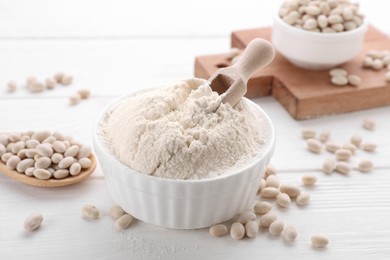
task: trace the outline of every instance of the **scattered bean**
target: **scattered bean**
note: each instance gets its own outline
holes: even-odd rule
[[[33,231],[40,227],[43,221],[43,216],[40,214],[33,214],[29,216],[28,216],[24,222],[24,229],[28,231]]]
[[[291,202],[291,200],[288,194],[284,193],[279,193],[277,196],[276,201],[277,199],[277,204],[281,207],[285,208],[289,206],[290,206]]]
[[[273,187],[278,188],[280,184],[279,180],[275,175],[271,175],[267,177],[266,182],[266,187]]]
[[[327,246],[329,242],[328,238],[322,235],[315,235],[311,237],[311,240],[313,247],[318,248],[323,248]]]
[[[209,232],[209,234],[213,237],[219,237],[224,236],[226,235],[228,231],[227,227],[223,224],[217,224],[219,225],[214,225],[210,227]]]
[[[375,152],[376,148],[377,150],[377,145],[373,143],[369,142],[366,142],[362,144],[362,148],[364,151],[371,152]]]
[[[362,143],[362,139],[361,136],[357,135],[353,135],[355,136],[352,136],[350,140],[352,144],[356,146],[356,147],[360,147],[361,143]]]
[[[348,75],[348,83],[351,85],[356,86],[360,85],[362,80],[361,79],[359,76],[355,75]]]
[[[326,150],[332,153],[334,153],[342,147],[338,145],[338,144],[330,142],[327,142],[325,146]]]
[[[316,153],[318,154],[322,152],[323,146],[321,142],[315,139],[312,138],[307,140],[307,147],[310,152]]]
[[[365,129],[373,131],[375,128],[375,122],[371,119],[367,118],[366,117],[363,121],[362,125]]]
[[[285,193],[289,196],[293,198],[297,197],[301,192],[301,191],[298,186],[285,184],[282,184],[280,187],[280,192]]]
[[[332,76],[331,79],[331,83],[335,85],[342,86],[347,85],[348,83],[348,78],[345,76]]]
[[[316,136],[316,131],[314,129],[308,128],[304,128],[303,130],[302,128],[301,134],[304,139],[308,139],[315,138]]]
[[[112,218],[117,219],[122,216],[122,215],[126,213],[125,212],[120,206],[117,205],[110,208],[110,214]]]
[[[73,77],[69,75],[64,75],[62,78],[61,83],[63,86],[67,86],[71,85],[73,81]]]
[[[250,221],[252,221],[256,219],[256,214],[251,210],[247,210],[243,212],[242,212],[237,219],[237,222],[239,222],[244,225]]]
[[[317,177],[313,175],[305,174],[307,175],[302,176],[301,181],[302,179],[302,183],[306,186],[311,186],[315,185],[317,181]]]
[[[250,221],[245,224],[245,232],[247,237],[252,238],[256,236],[259,230],[259,224],[255,221]]]
[[[8,93],[12,93],[16,91],[17,90],[17,86],[16,82],[12,81],[10,81],[9,83],[8,81],[7,87],[7,91]]]
[[[82,216],[87,219],[98,219],[100,217],[100,213],[98,209],[94,206],[89,204],[82,207]]]
[[[260,218],[260,226],[265,227],[269,227],[277,218],[276,214],[272,211],[271,211],[267,213]]]
[[[285,226],[281,234],[285,240],[290,241],[294,241],[296,239],[297,235],[297,231],[294,227],[290,226]]]
[[[269,229],[270,234],[274,235],[275,236],[279,236],[282,232],[284,228],[284,222],[281,220],[276,220],[270,224]]]
[[[319,136],[319,140],[323,143],[325,143],[329,140],[331,132],[329,131],[331,130],[326,129],[322,131]]]
[[[345,78],[348,74],[346,70],[341,68],[333,68],[335,69],[331,69],[329,73],[331,77],[332,76],[345,76]]]
[[[254,205],[253,210],[254,210],[256,214],[265,214],[269,212],[272,208],[272,206],[269,202],[261,201],[257,201]]]
[[[339,162],[337,162],[336,165],[335,170],[340,173],[345,174],[349,174],[351,170],[351,166],[347,163],[343,161]]]
[[[308,204],[309,200],[310,202],[310,197],[311,197],[309,193],[305,192],[302,192],[302,193],[298,195],[296,199],[296,203],[299,205],[304,205]]]
[[[335,154],[336,154],[336,158],[341,161],[348,161],[352,155],[352,152],[350,150],[346,149],[340,149],[338,150],[337,150]]]
[[[274,198],[279,194],[279,190],[277,188],[273,187],[267,187],[261,190],[261,196],[264,198]]]
[[[231,227],[230,234],[233,239],[239,240],[243,238],[245,234],[245,229],[244,225],[238,222],[234,222]]]
[[[115,225],[118,230],[123,230],[128,228],[132,222],[133,221],[133,217],[132,216],[128,214],[124,214],[116,220]]]
[[[72,106],[79,104],[79,103],[81,100],[81,98],[79,94],[75,94],[69,97],[69,104]]]
[[[266,169],[265,173],[265,177],[268,177],[270,175],[276,175],[276,168],[271,164],[269,164]]]
[[[83,89],[76,92],[78,93],[76,94],[80,94],[78,95],[82,98],[80,99],[85,99],[89,98],[90,94],[90,90],[86,89]]]
[[[358,166],[358,168],[360,172],[368,172],[372,171],[374,165],[373,165],[372,161],[365,159],[366,160],[361,160]]]

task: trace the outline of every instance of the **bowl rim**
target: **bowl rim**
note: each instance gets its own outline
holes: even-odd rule
[[[346,38],[352,35],[360,33],[365,31],[368,25],[367,19],[363,19],[363,23],[358,27],[352,30],[335,33],[326,33],[314,32],[305,30],[298,28],[295,27],[288,24],[284,21],[282,19],[277,12],[274,15],[274,21],[275,21],[287,30],[289,30],[293,32],[298,32],[303,35],[319,37],[323,39],[333,39],[342,37],[342,38],[346,37]]]
[[[133,92],[123,95],[107,104],[100,113],[94,125],[93,131],[94,145],[94,149],[99,149],[109,161],[117,166],[125,169],[138,178],[142,178],[147,181],[156,181],[168,184],[191,184],[212,183],[226,180],[232,178],[237,175],[245,173],[250,168],[257,164],[257,163],[271,154],[275,147],[276,136],[274,124],[266,112],[257,104],[249,99],[244,97],[245,101],[252,107],[259,110],[265,122],[267,121],[269,141],[265,142],[265,146],[262,152],[251,158],[249,162],[234,168],[234,173],[231,168],[228,174],[222,174],[212,178],[196,179],[190,179],[186,180],[182,179],[172,179],[148,175],[131,168],[118,160],[113,153],[111,153],[106,145],[102,141],[101,135],[99,137],[100,126],[108,111],[114,108],[116,104],[130,96],[144,92],[153,90],[154,88],[145,89]]]

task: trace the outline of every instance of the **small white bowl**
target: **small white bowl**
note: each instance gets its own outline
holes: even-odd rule
[[[274,151],[275,141],[274,127],[270,119],[260,107],[248,99],[244,99],[262,115],[264,127],[267,136],[261,154],[253,158],[244,165],[233,169],[216,178],[197,180],[184,180],[168,179],[147,175],[136,171],[123,164],[111,153],[103,140],[100,125],[110,112],[123,100],[136,93],[133,93],[111,103],[103,112],[98,120],[94,130],[94,148],[105,177],[108,189],[115,203],[121,206],[124,210],[138,219],[148,223],[163,227],[177,229],[192,229],[206,227],[226,221],[248,208],[256,195],[261,179]]]
[[[368,26],[366,21],[360,26],[353,30],[339,33],[326,33],[312,32],[297,28],[286,23],[276,14],[274,18],[274,22],[272,30],[272,42],[277,50],[292,63],[299,67],[312,70],[323,70],[333,68],[354,58],[358,55],[362,48],[365,33]]]

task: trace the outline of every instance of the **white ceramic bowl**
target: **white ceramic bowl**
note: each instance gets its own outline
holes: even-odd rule
[[[362,25],[353,30],[339,33],[324,33],[312,32],[293,27],[285,22],[276,13],[274,20],[272,31],[272,42],[277,50],[292,63],[299,67],[314,70],[323,70],[333,68],[354,58],[358,55],[362,48],[365,33],[367,29],[367,23],[365,20]]]
[[[199,180],[182,180],[168,179],[151,176],[138,172],[121,163],[109,150],[102,138],[100,126],[109,111],[115,108],[121,100],[125,99],[133,93],[111,103],[103,112],[95,125],[94,136],[94,148],[105,177],[108,189],[115,203],[121,206],[124,210],[138,219],[151,224],[164,227],[178,229],[191,229],[207,227],[228,220],[249,207],[255,196],[266,167],[269,163],[274,151],[275,135],[273,124],[264,111],[252,101],[245,99],[248,103],[262,115],[267,135],[266,141],[261,153],[244,165],[215,178]]]

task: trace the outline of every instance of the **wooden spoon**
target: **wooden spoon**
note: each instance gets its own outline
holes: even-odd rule
[[[89,177],[90,174],[95,170],[97,162],[94,154],[90,154],[92,155],[88,158],[91,160],[91,165],[89,168],[82,170],[79,174],[75,176],[71,176],[61,179],[54,179],[42,180],[38,179],[33,176],[28,176],[23,173],[20,173],[14,170],[8,169],[4,163],[0,160],[0,172],[4,174],[9,177],[26,184],[34,186],[43,187],[56,187],[65,186],[77,183],[82,181]]]
[[[240,99],[244,96],[247,91],[247,83],[251,75],[257,70],[269,64],[275,58],[275,52],[273,46],[268,41],[258,38],[251,41],[248,45],[238,61],[231,66],[219,69],[209,78],[209,83],[212,89],[226,91],[221,95],[223,103],[228,103],[232,106],[236,105]]]

